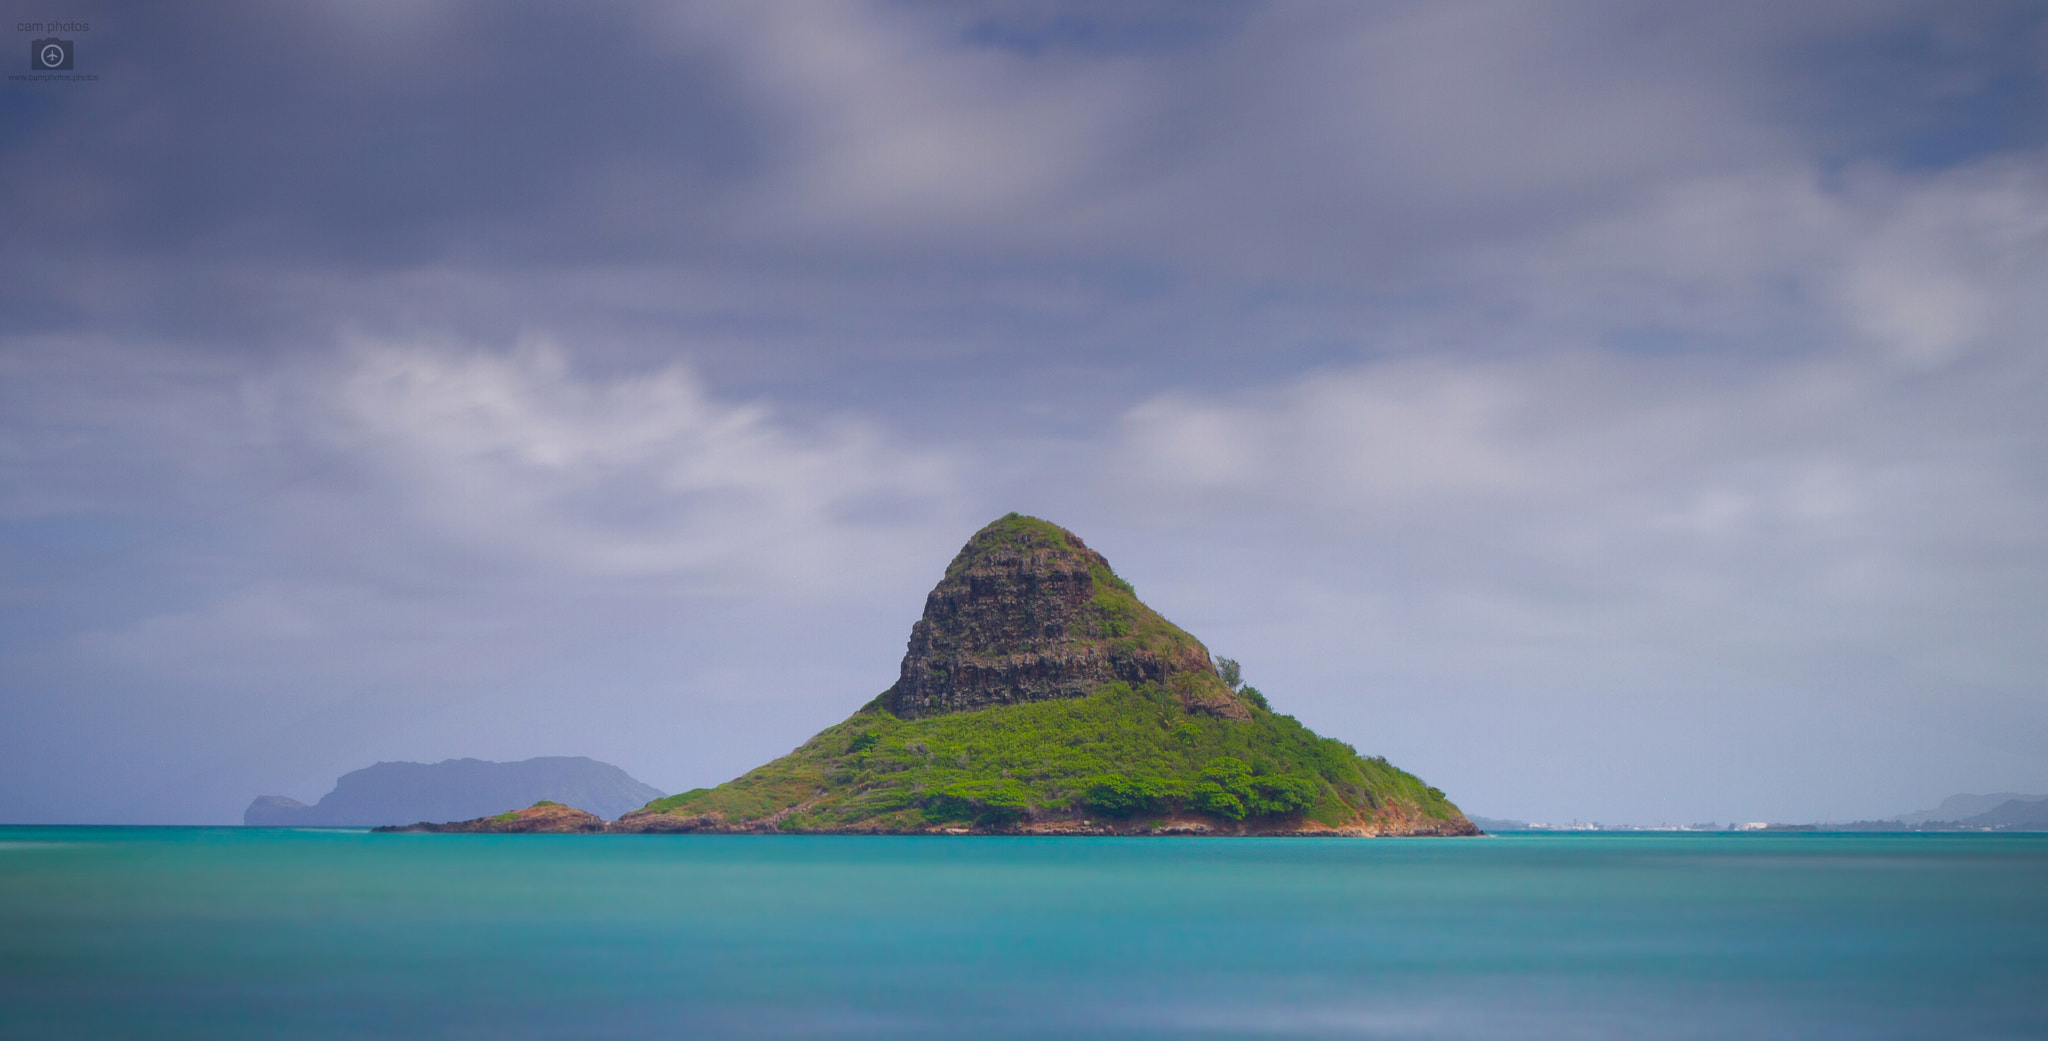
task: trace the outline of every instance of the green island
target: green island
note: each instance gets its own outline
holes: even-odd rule
[[[1206,646],[1141,602],[1132,587],[1076,535],[1047,521],[1012,513],[978,531],[949,565],[914,628],[897,684],[795,750],[724,784],[658,799],[610,824],[613,832],[677,832],[1316,835],[1468,835],[1479,831],[1442,792],[1379,757],[1360,756],[1349,744],[1317,735],[1240,682],[1236,662],[1212,659]]]

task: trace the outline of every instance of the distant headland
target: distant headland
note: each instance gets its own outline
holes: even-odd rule
[[[438,763],[384,762],[343,775],[332,790],[311,806],[276,794],[258,797],[244,812],[245,826],[381,826],[425,820],[455,820],[482,816],[544,800],[578,806],[610,819],[661,797],[664,793],[631,777],[621,768],[584,757],[540,757],[516,762],[493,762],[470,758],[446,760]]]

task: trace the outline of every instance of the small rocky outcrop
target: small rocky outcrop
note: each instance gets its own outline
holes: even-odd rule
[[[944,577],[928,595],[922,617],[914,624],[896,684],[883,696],[883,704],[899,718],[912,719],[1002,705],[1088,696],[1111,682],[1159,684],[1178,693],[1190,708],[1238,720],[1250,719],[1248,708],[1219,680],[1206,647],[1139,601],[1129,584],[1116,576],[1105,558],[1072,533],[1048,522],[1012,513],[977,532],[947,567]]]
[[[458,822],[438,823],[421,822],[410,825],[378,827],[372,830],[380,832],[485,833],[591,833],[607,831],[607,823],[598,815],[558,803],[543,801],[525,809]]]

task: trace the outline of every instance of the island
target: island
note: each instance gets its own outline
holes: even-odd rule
[[[949,564],[914,625],[895,685],[795,750],[724,784],[657,799],[609,824],[611,832],[1115,835],[1457,836],[1481,833],[1443,793],[1378,756],[1361,756],[1350,744],[1319,736],[1240,681],[1236,667],[1146,605],[1101,555],[1072,532],[1041,519],[1012,513],[977,531]]]

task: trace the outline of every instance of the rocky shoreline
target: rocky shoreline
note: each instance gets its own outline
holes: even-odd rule
[[[379,827],[373,831],[391,833],[596,834],[903,835],[1051,836],[1072,837],[1273,837],[1344,838],[1470,836],[1484,834],[1467,820],[1390,821],[1333,827],[1310,821],[1248,823],[1181,815],[1139,823],[1079,818],[1053,818],[1000,827],[968,826],[934,826],[911,829],[893,829],[871,826],[840,828],[785,828],[783,822],[766,819],[729,821],[719,813],[685,815],[637,810],[609,823],[588,812],[561,805],[547,805],[464,821]]]
[[[543,801],[525,809],[463,821],[442,823],[420,822],[410,825],[377,827],[374,832],[478,833],[510,834],[527,833],[602,833],[609,830],[609,825],[603,818],[593,813],[553,802]]]

